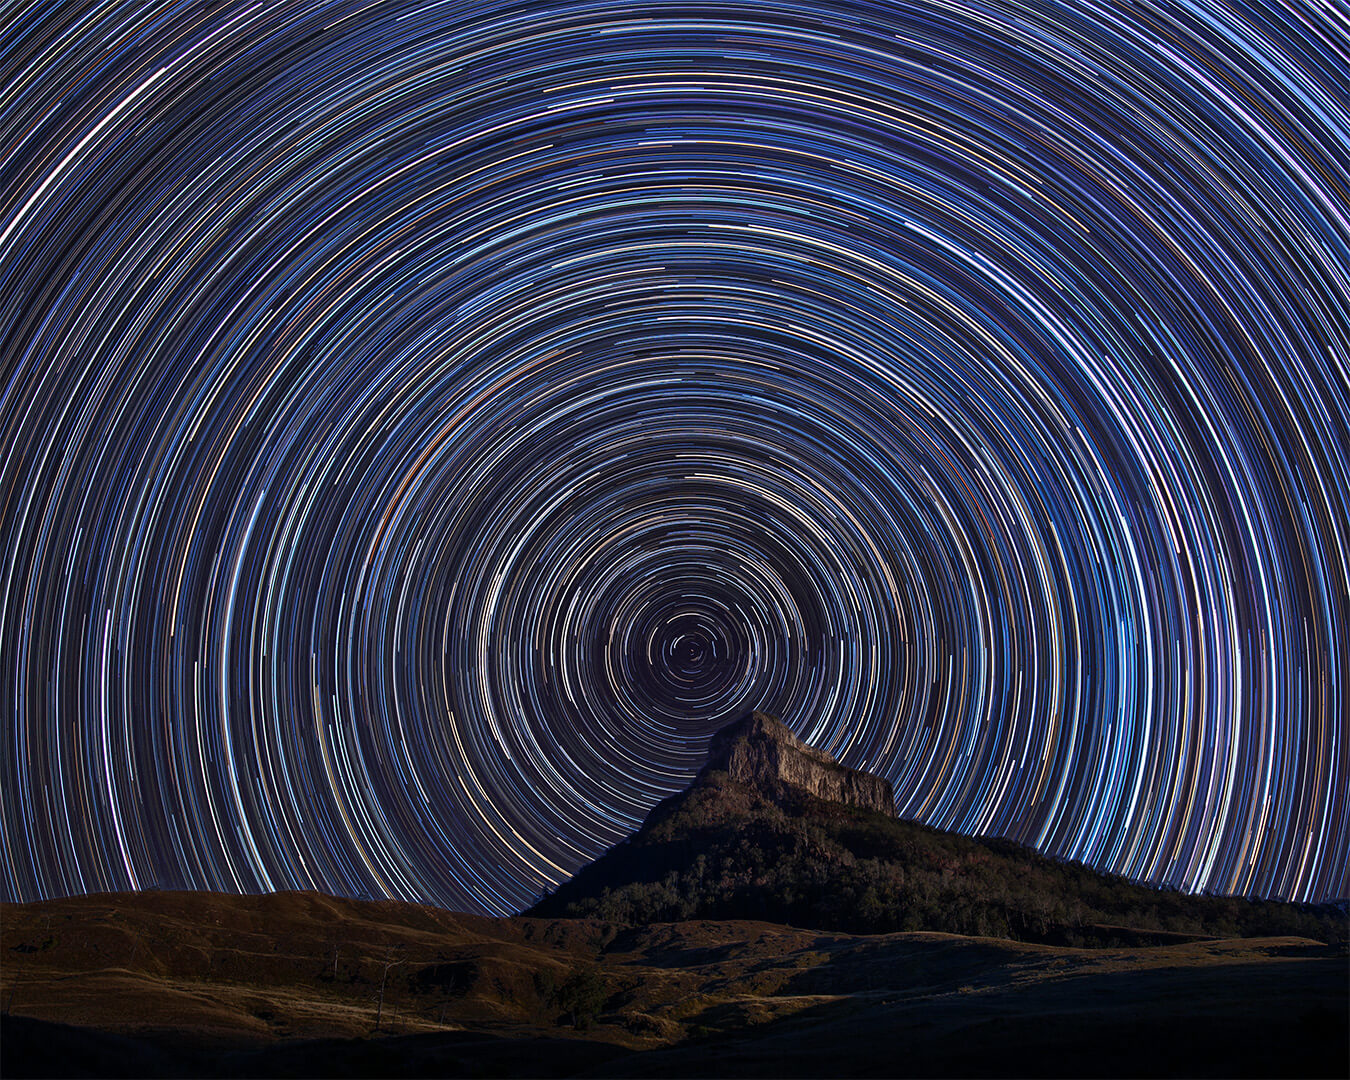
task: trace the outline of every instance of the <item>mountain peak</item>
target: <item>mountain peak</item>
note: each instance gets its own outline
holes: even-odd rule
[[[828,754],[806,744],[777,718],[756,710],[724,727],[714,735],[710,743],[708,760],[700,776],[715,771],[726,772],[732,779],[772,796],[785,784],[801,789],[823,800],[859,807],[895,816],[893,789],[889,781],[879,776],[845,767]]]
[[[1083,866],[1056,861],[1010,840],[965,837],[901,819],[895,813],[891,785],[883,778],[847,768],[802,741],[773,716],[758,711],[741,717],[712,736],[707,764],[690,785],[655,806],[639,829],[535,903],[526,914],[547,918],[595,918],[629,925],[682,920],[752,919],[847,932],[931,931],[1079,945],[1179,944],[1214,934],[1312,937],[1344,950],[1347,924],[1342,911],[1233,898],[1187,896],[1103,875]]]

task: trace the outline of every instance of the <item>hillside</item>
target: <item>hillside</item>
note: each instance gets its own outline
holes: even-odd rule
[[[1344,914],[1331,909],[1167,894],[1051,860],[1015,844],[962,837],[895,820],[890,786],[806,746],[771,717],[755,713],[715,737],[707,766],[688,789],[657,807],[640,830],[520,918],[492,919],[392,901],[358,901],[308,893],[238,896],[199,892],[106,894],[0,906],[0,1073],[4,1076],[850,1076],[1344,1076],[1350,1067]]]
[[[309,893],[256,896],[159,892],[99,895],[0,907],[0,1076],[32,1076],[866,1076],[1344,1076],[1348,1067],[1345,959],[1324,945],[1297,938],[1186,942],[1161,947],[1083,950],[936,934],[847,935],[754,922],[704,921],[633,926],[589,920],[489,919],[402,903],[351,901]]]
[[[759,919],[800,927],[856,933],[939,932],[1078,946],[1159,944],[1204,938],[1298,935],[1345,947],[1348,920],[1333,907],[1201,896],[1156,889],[1049,858],[1015,842],[966,837],[895,819],[887,781],[841,767],[823,753],[805,746],[779,721],[757,712],[728,727],[713,740],[708,762],[689,788],[658,805],[636,832],[526,911],[531,916],[595,918],[630,923],[700,919]]]

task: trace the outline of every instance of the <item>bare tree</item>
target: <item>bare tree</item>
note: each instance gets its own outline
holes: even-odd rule
[[[395,958],[402,946],[390,946],[388,950],[383,968],[381,981],[378,996],[377,1015],[372,1033],[379,1031],[382,1015],[388,976],[390,969],[401,964],[405,961]]]
[[[439,1013],[438,1024],[444,1026],[448,1003],[459,983],[459,973],[452,969],[450,974],[443,982],[441,986],[442,999]]]

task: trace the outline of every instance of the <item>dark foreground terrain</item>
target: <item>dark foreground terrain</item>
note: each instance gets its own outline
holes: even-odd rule
[[[0,998],[4,1011],[1,1071],[7,1079],[28,1076],[775,1076],[780,1075],[1347,1076],[1347,960],[1336,946],[1292,937],[1197,941],[1145,947],[1084,949],[929,933],[854,936],[752,922],[701,921],[633,927],[593,920],[487,919],[392,902],[357,902],[303,892],[254,896],[162,892],[87,897],[2,907]]]
[[[72,898],[0,909],[0,995],[5,1079],[29,1076],[1346,1076],[1350,1073],[1345,910],[1166,893],[1052,860],[1012,843],[955,836],[895,819],[890,785],[805,745],[775,719],[755,712],[718,733],[707,765],[688,789],[657,806],[641,829],[519,918],[490,919],[397,902],[359,902],[303,892],[249,897],[170,891]]]

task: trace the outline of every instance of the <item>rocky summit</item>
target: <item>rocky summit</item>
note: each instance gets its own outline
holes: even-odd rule
[[[723,771],[733,780],[773,795],[785,784],[809,793],[819,799],[895,816],[893,786],[884,778],[842,766],[830,755],[803,742],[779,720],[763,712],[755,711],[721,730],[712,739],[708,761],[702,772]]]
[[[856,933],[907,931],[943,932],[1073,946],[1130,946],[1171,944],[1214,937],[1297,935],[1344,947],[1347,922],[1335,909],[1220,897],[1189,896],[1112,877],[1081,865],[1054,860],[1011,840],[961,836],[897,818],[891,785],[883,778],[844,767],[827,754],[806,744],[774,717],[755,711],[724,728],[711,739],[708,761],[689,787],[656,805],[640,829],[532,906],[529,915],[598,919],[634,924],[699,919],[759,919],[800,927]]]

